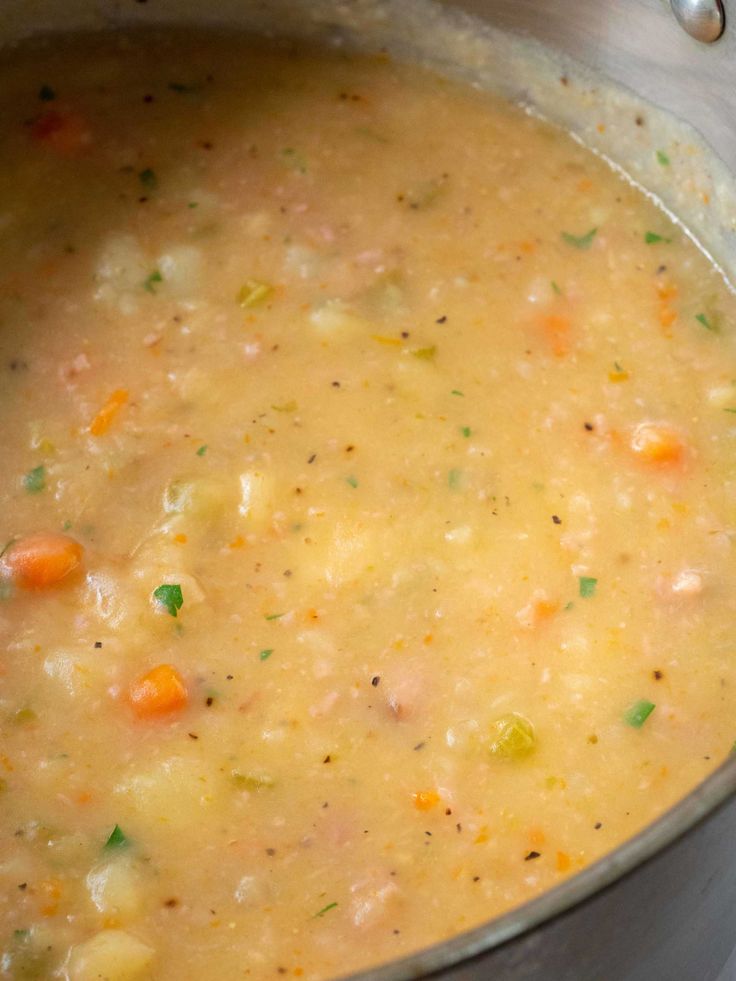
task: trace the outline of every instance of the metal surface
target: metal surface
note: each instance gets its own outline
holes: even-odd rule
[[[671,0],[672,10],[677,20],[686,32],[696,40],[705,43],[713,43],[722,35],[725,24],[725,16],[720,0]]]

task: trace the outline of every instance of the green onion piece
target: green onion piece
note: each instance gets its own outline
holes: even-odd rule
[[[154,294],[156,291],[155,286],[159,283],[163,282],[163,277],[159,270],[155,270],[149,274],[149,275],[143,283],[143,288],[148,292]]]
[[[33,494],[38,493],[45,489],[46,472],[44,465],[40,465],[27,472],[23,478],[23,485],[26,491]]]
[[[271,296],[274,291],[273,286],[264,282],[252,279],[248,279],[241,287],[237,295],[236,299],[239,305],[243,308],[247,308],[252,307],[264,301]]]
[[[656,150],[656,157],[659,163],[664,166],[668,166],[670,163],[670,158],[665,152],[661,150]]]
[[[489,745],[490,752],[496,757],[505,759],[518,760],[529,756],[535,748],[536,742],[534,728],[531,722],[523,716],[517,713],[509,713],[500,717],[493,722],[491,728],[491,741]]]
[[[643,699],[636,702],[625,712],[623,717],[625,722],[629,725],[635,728],[640,728],[655,709],[655,704]]]
[[[712,332],[716,332],[717,328],[716,324],[704,313],[699,313],[694,317],[700,324],[708,330]]]
[[[413,356],[419,359],[430,361],[434,359],[437,352],[436,344],[428,347],[414,350],[411,352]]]
[[[472,430],[469,426],[463,426],[460,430],[464,438],[469,438],[471,434]]]
[[[240,789],[254,791],[266,788],[271,788],[275,785],[275,781],[271,776],[266,774],[249,772],[245,773],[233,770],[231,774],[233,783]]]
[[[196,454],[197,456],[202,457],[206,454],[208,448],[207,444],[204,444],[197,449]]]
[[[265,649],[260,651],[259,656],[259,660],[263,661],[267,660],[273,653],[273,649]]]
[[[123,847],[129,844],[129,840],[124,833],[118,824],[116,824],[105,843],[104,848],[107,849],[115,849]]]
[[[598,581],[596,578],[583,576],[579,578],[579,594],[581,598],[592,598],[595,594]]]
[[[568,244],[580,250],[589,250],[597,233],[598,228],[593,228],[582,236],[576,236],[570,233],[563,231],[561,234],[562,239]]]
[[[552,280],[550,284],[553,292],[557,295],[562,295],[562,291],[556,281]]]
[[[139,173],[139,179],[144,188],[150,191],[152,191],[156,189],[158,185],[156,174],[151,168],[147,168]]]
[[[274,411],[286,413],[294,412],[298,409],[298,405],[295,400],[291,400],[287,402],[280,405],[273,404],[271,407]]]
[[[172,91],[178,94],[190,94],[195,93],[201,89],[202,85],[192,84],[187,84],[176,82],[168,82],[168,88]]]
[[[276,620],[281,618],[286,614],[282,613],[277,613],[266,615],[265,618],[268,621]]]
[[[171,616],[176,618],[183,604],[183,596],[180,584],[162,584],[154,590],[153,595],[158,602],[165,607],[167,611]]]
[[[279,154],[280,159],[290,168],[301,174],[306,174],[308,169],[306,159],[303,154],[293,148],[289,147],[281,150]]]
[[[315,915],[314,913],[315,918],[324,916],[326,913],[335,908],[339,906],[337,902],[332,902],[324,907],[319,911]]]
[[[464,397],[464,393],[461,391],[456,389],[452,389],[450,394],[456,396],[460,397]]]
[[[345,478],[346,481],[351,487],[356,488],[358,487],[358,482],[357,478],[351,475]]]
[[[671,239],[650,231],[646,231],[644,238],[646,244],[653,244],[661,242],[670,243]]]

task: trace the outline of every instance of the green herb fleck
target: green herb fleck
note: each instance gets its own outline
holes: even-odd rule
[[[13,719],[14,723],[20,725],[26,725],[35,722],[38,718],[37,714],[33,709],[26,707],[15,712]]]
[[[241,287],[237,295],[236,300],[241,307],[246,308],[252,307],[264,301],[271,296],[274,291],[274,287],[267,283],[252,279],[248,279]]]
[[[460,486],[462,478],[462,470],[453,467],[448,474],[448,487],[453,490],[457,490]]]
[[[461,391],[456,389],[452,389],[450,394],[456,396],[460,397],[464,397],[464,393]]]
[[[563,231],[561,234],[562,239],[568,244],[580,250],[589,250],[597,233],[598,228],[593,228],[582,236],[576,236],[568,232]]]
[[[68,519],[63,522],[62,529],[62,531],[67,531],[71,529],[72,528],[72,524],[71,520]]]
[[[314,913],[315,918],[324,916],[326,913],[335,908],[339,906],[337,902],[332,902],[324,907],[319,911],[315,915]]]
[[[13,935],[16,940],[26,940],[30,935],[30,930],[26,928],[24,929],[16,929],[13,931]]]
[[[303,154],[294,148],[289,147],[281,150],[278,157],[288,166],[292,169],[301,174],[306,174],[308,169],[307,162]]]
[[[163,277],[159,270],[157,269],[150,273],[143,283],[143,288],[148,292],[155,295],[156,289],[156,284],[163,282]]]
[[[665,237],[651,231],[647,231],[644,236],[644,240],[646,244],[653,244],[661,242],[667,243],[671,243],[671,238]]]
[[[262,649],[259,654],[259,660],[263,661],[267,660],[273,653],[274,649]]]
[[[146,168],[138,174],[141,183],[147,190],[152,191],[156,189],[158,185],[156,174],[151,168]]]
[[[104,848],[107,849],[115,849],[124,847],[129,844],[129,840],[124,833],[118,824],[116,824],[105,843]]]
[[[471,427],[467,426],[462,426],[460,430],[464,438],[469,438],[471,435],[471,431],[472,433]]]
[[[624,714],[624,721],[629,725],[635,728],[640,728],[655,709],[655,704],[643,699],[634,703]]]
[[[345,478],[346,481],[351,487],[356,488],[358,487],[358,482],[357,478],[351,475]]]
[[[27,472],[23,478],[23,485],[26,491],[33,494],[38,493],[44,490],[46,485],[46,471],[44,465],[40,465]]]
[[[165,607],[167,611],[171,616],[176,618],[183,604],[183,596],[180,584],[162,584],[154,590],[153,595],[158,602]]]
[[[699,313],[694,317],[700,324],[708,330],[712,332],[717,332],[717,326],[714,321],[709,318],[705,313]]]
[[[198,207],[200,203],[193,201],[189,202],[188,201],[187,207],[190,209],[194,209]]]
[[[248,773],[243,773],[239,771],[233,770],[231,776],[234,784],[239,788],[251,791],[255,791],[266,788],[272,788],[275,784],[275,780],[268,774],[246,772]]]
[[[265,620],[270,621],[277,620],[285,616],[285,613],[277,613],[273,614],[265,615]]]
[[[550,284],[553,292],[560,297],[562,295],[562,291],[556,281],[552,280]]]
[[[563,609],[563,612],[567,612],[573,609],[574,605],[573,601],[569,601],[565,606]]]
[[[433,360],[437,352],[436,344],[428,347],[414,350],[411,352],[413,356],[420,359],[429,361]]]
[[[188,84],[177,82],[169,82],[168,87],[170,90],[179,94],[192,94],[198,92],[202,86],[197,84]]]
[[[280,405],[273,404],[271,407],[274,411],[285,413],[290,413],[295,411],[298,409],[298,405],[295,400],[291,400]]]
[[[723,410],[724,411],[730,413],[736,413],[736,407],[728,407]]]
[[[583,576],[579,578],[579,594],[581,598],[592,598],[595,594],[598,581],[597,579],[592,577]]]
[[[661,150],[656,150],[656,156],[657,160],[661,165],[666,166],[670,165],[670,158],[665,152]]]
[[[38,98],[42,101],[52,101],[56,98],[56,94],[53,88],[46,84],[43,84],[40,89],[38,94]]]
[[[208,448],[208,444],[204,444],[197,449],[196,454],[197,456],[202,457],[206,454]]]

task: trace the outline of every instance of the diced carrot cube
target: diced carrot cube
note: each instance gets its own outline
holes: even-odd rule
[[[83,547],[70,536],[58,533],[34,533],[12,543],[5,555],[3,560],[13,579],[26,588],[41,589],[51,586],[63,579],[71,573],[80,565],[83,555]]]
[[[188,704],[188,693],[185,683],[178,671],[171,664],[162,664],[154,668],[131,684],[129,690],[129,700],[135,714],[141,718],[155,717],[181,710]]]
[[[85,119],[78,113],[71,110],[48,110],[36,119],[31,127],[31,136],[34,141],[51,149],[62,156],[74,156],[87,145],[91,142],[91,134]]]
[[[434,807],[440,800],[439,794],[433,790],[416,792],[412,794],[412,798],[414,805],[418,810],[427,811]]]
[[[643,422],[635,427],[630,437],[629,446],[634,455],[645,462],[655,464],[675,464],[681,462],[684,456],[685,448],[682,438],[676,430],[667,424],[654,422]]]
[[[118,389],[112,393],[105,404],[99,411],[92,421],[89,427],[89,432],[94,436],[99,436],[106,433],[120,409],[128,401],[129,395],[127,389]]]

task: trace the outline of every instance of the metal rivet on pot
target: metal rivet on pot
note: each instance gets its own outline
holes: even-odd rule
[[[670,0],[672,9],[677,20],[686,32],[696,40],[706,43],[711,43],[717,40],[723,32],[725,24],[725,18],[723,6],[721,0]]]

